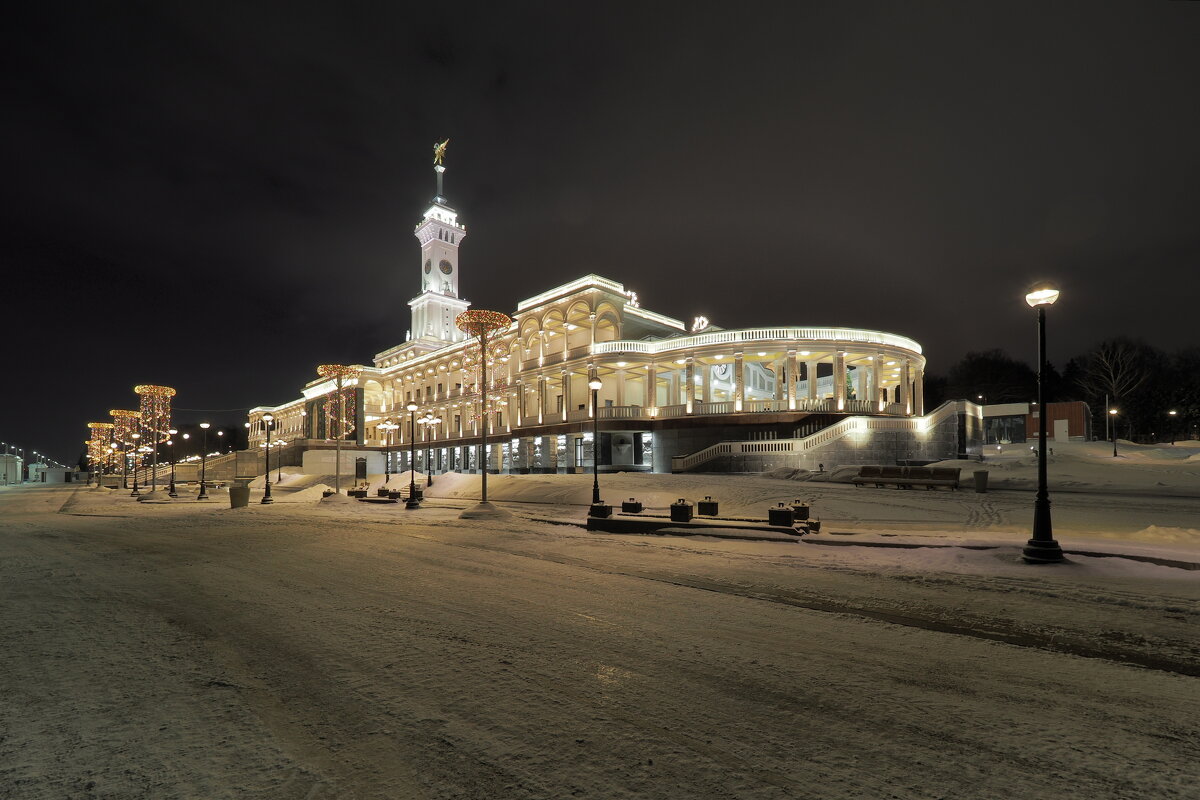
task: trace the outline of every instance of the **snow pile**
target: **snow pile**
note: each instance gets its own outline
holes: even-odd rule
[[[308,503],[313,503],[321,501],[325,491],[332,491],[332,487],[319,483],[300,490],[282,494],[277,499],[281,502]],[[343,495],[337,495],[343,497]]]
[[[1121,538],[1122,540],[1175,543],[1194,545],[1200,548],[1200,529],[1152,525],[1133,533],[1119,534],[1106,533],[1101,535],[1110,538]]]
[[[358,504],[356,500],[340,493],[336,493],[320,497],[319,502],[323,505],[353,505]]]

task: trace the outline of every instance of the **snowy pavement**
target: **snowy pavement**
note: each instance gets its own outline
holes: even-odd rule
[[[822,541],[956,545],[912,549],[593,534],[569,524],[582,518],[590,476],[523,476],[490,480],[491,496],[517,515],[510,521],[463,522],[456,515],[474,496],[472,476],[439,477],[424,508],[321,503],[313,480],[286,476],[275,505],[230,510],[225,497],[148,507],[116,492],[47,488],[0,491],[0,696],[0,797],[523,798],[995,798],[1187,798],[1196,797],[1200,658],[1196,626],[1200,573],[1121,558],[1074,556],[1066,566],[1032,567],[1018,563],[1031,499],[1029,493],[903,492],[738,477],[621,475],[602,478],[611,500],[634,494],[654,506],[720,492],[724,513],[761,510],[781,499],[807,499],[826,522]],[[1065,547],[1200,561],[1195,497],[1055,496],[1056,530]]]

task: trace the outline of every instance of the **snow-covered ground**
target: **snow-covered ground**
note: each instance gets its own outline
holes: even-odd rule
[[[1055,453],[1057,475],[1076,468],[1074,490],[1053,493],[1055,533],[1072,556],[1066,565],[1032,567],[1018,560],[1033,508],[1031,491],[906,491],[747,476],[601,475],[602,494],[612,503],[634,495],[655,510],[681,497],[719,499],[723,516],[761,516],[778,500],[805,500],[823,521],[821,534],[788,543],[589,533],[579,526],[591,497],[591,476],[490,476],[489,497],[515,514],[509,521],[466,522],[457,515],[478,497],[478,476],[438,476],[422,509],[320,500],[325,477],[285,474],[273,505],[230,510],[225,493],[198,504],[191,489],[171,505],[138,504],[124,492],[46,487],[0,490],[0,797],[529,798],[1195,797],[1200,774],[1198,609],[1200,572],[1153,562],[1200,563],[1200,494],[1185,491],[1198,462],[1143,452],[1106,465],[1083,445],[1081,453]],[[1019,481],[1029,455],[1012,455],[1006,473]],[[984,468],[1004,473],[1005,462],[989,457]]]

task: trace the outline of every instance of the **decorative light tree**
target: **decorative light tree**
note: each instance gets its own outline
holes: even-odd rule
[[[152,456],[152,489],[148,498],[153,498],[157,491],[157,446],[159,442],[166,442],[170,437],[171,398],[176,394],[176,390],[170,387],[153,385],[136,385],[133,390],[139,395],[142,426],[145,435],[149,437]]]
[[[478,461],[481,465],[482,484],[480,505],[484,509],[477,509],[474,515],[470,509],[463,514],[474,516],[481,510],[491,510],[487,503],[487,440],[490,411],[488,399],[488,363],[494,360],[495,335],[511,327],[512,321],[510,317],[503,313],[485,310],[470,310],[456,316],[455,325],[463,332],[474,338],[478,351],[478,359],[480,403],[480,412],[483,416],[480,428],[480,440]]]
[[[114,424],[105,422],[91,422],[87,426],[90,430],[90,437],[87,441],[90,470],[96,474],[96,488],[103,489],[102,478],[105,465],[109,463],[113,456],[110,446],[113,438]]]
[[[141,415],[139,411],[114,409],[109,412],[114,422],[113,441],[120,446],[124,465],[123,472],[123,488],[128,488],[129,460],[129,448],[136,444],[135,434],[137,434],[140,426]]]
[[[336,443],[335,470],[335,492],[340,493],[340,462],[341,444],[346,435],[355,429],[355,401],[354,386],[363,369],[360,365],[325,364],[318,366],[317,371],[320,377],[334,380],[335,388],[327,397],[325,403],[326,429],[326,440],[333,438]]]

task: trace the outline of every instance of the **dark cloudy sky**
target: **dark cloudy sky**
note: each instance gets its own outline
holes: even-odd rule
[[[419,280],[414,225],[433,191],[430,144],[450,136],[446,192],[471,232],[462,250],[462,293],[477,306],[511,311],[517,300],[591,271],[638,291],[646,307],[686,319],[702,312],[718,325],[821,324],[876,328],[922,341],[933,371],[943,371],[968,350],[1000,347],[1031,361],[1036,328],[1021,299],[1029,281],[1050,276],[1065,290],[1052,318],[1051,358],[1060,363],[1107,336],[1126,333],[1169,348],[1198,343],[1194,313],[1200,255],[1200,3],[545,3],[31,3],[6,17],[3,35],[3,279],[5,391],[0,392],[0,436],[73,462],[89,422],[134,402],[133,383],[175,385],[183,409],[228,409],[289,400],[323,361],[361,362],[403,339]]]

